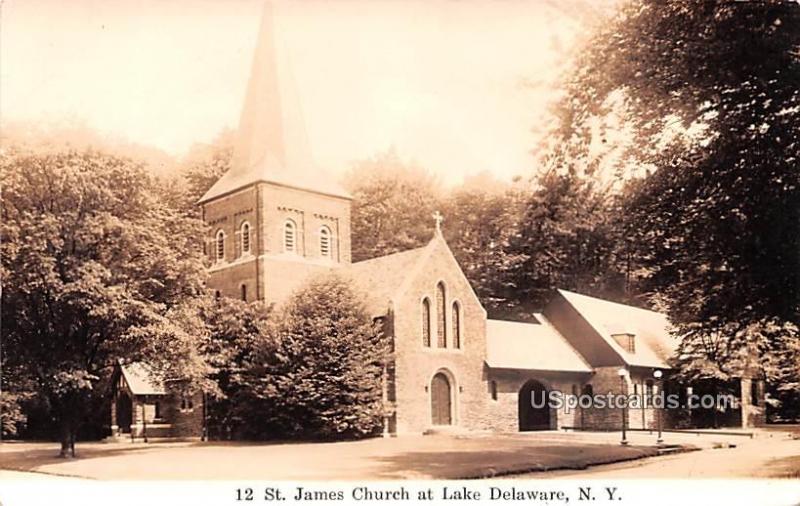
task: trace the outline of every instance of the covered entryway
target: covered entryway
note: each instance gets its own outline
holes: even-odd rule
[[[444,373],[440,372],[435,374],[431,382],[431,401],[432,425],[452,425],[452,394],[450,381]]]
[[[122,433],[130,433],[132,422],[132,409],[133,403],[131,397],[125,392],[120,392],[116,400],[116,422],[119,428]]]
[[[544,384],[533,379],[526,382],[519,391],[518,403],[519,431],[549,430],[551,417],[550,410],[548,403],[548,391]]]

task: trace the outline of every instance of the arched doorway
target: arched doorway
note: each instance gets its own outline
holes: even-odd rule
[[[550,430],[550,409],[547,403],[548,399],[548,390],[542,383],[536,380],[530,380],[522,386],[519,392],[518,403],[519,431]]]
[[[433,376],[431,383],[431,403],[432,425],[452,425],[452,398],[450,381],[444,373],[440,372]]]

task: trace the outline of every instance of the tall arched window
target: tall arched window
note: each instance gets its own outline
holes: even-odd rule
[[[423,345],[427,347],[431,347],[431,305],[429,300],[427,297],[422,300],[422,329]]]
[[[320,255],[325,258],[332,258],[332,248],[331,233],[330,229],[326,226],[321,226],[319,233],[319,241]]]
[[[241,249],[241,254],[245,255],[250,253],[251,246],[250,227],[249,223],[245,221],[241,225],[240,229]]]
[[[219,230],[216,235],[216,249],[215,247],[216,254],[216,261],[219,262],[223,261],[225,256],[225,235],[223,231]]]
[[[241,287],[241,299],[246,302],[248,300],[247,297],[247,286],[246,284],[242,284]]]
[[[295,222],[290,219],[287,219],[284,224],[284,252],[297,252],[297,241],[296,226]]]
[[[452,314],[451,318],[452,332],[452,337],[453,347],[457,349],[461,349],[461,323],[460,306],[457,301],[452,303]]]
[[[436,290],[437,324],[437,346],[440,348],[446,348],[447,344],[445,318],[446,320],[446,306],[445,287],[443,282],[438,282]]]

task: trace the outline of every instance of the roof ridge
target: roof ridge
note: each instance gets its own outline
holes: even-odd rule
[[[588,295],[559,288],[557,291],[568,294],[595,300],[608,304],[625,307],[624,308],[636,310],[654,314],[663,317],[668,317],[665,313],[632,305],[614,301],[598,297]]]
[[[424,246],[413,248],[384,255],[363,260],[356,262],[351,263],[350,266],[357,266],[364,265],[370,262],[387,259],[405,254],[423,250],[428,246]]]

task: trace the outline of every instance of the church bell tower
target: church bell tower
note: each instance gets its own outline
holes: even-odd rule
[[[286,52],[277,49],[279,38],[275,29],[273,7],[265,2],[250,76],[235,142],[231,167],[199,201],[207,228],[206,251],[210,259],[209,284],[220,296],[279,303],[312,274],[350,263],[350,195],[329,175],[314,164],[299,104],[295,95]]]

